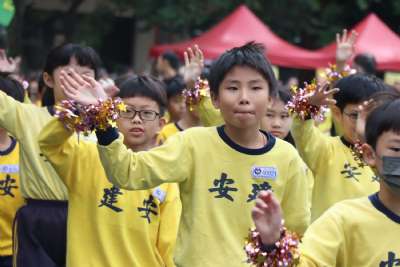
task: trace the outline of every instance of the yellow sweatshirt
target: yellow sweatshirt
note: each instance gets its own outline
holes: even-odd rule
[[[176,184],[165,184],[153,189],[131,192],[112,185],[107,179],[101,164],[95,143],[82,140],[78,142],[77,137],[67,130],[58,120],[54,119],[44,128],[38,140],[43,153],[59,174],[68,189],[69,197],[67,239],[67,266],[78,267],[151,266],[174,266],[173,259],[173,253],[176,239],[181,206],[179,199],[178,188]]]
[[[0,127],[5,129],[18,141],[20,149],[20,181],[22,196],[26,198],[49,200],[68,200],[67,190],[52,167],[43,157],[40,152],[37,140],[38,135],[44,125],[50,121],[52,117],[46,107],[41,108],[34,105],[21,103],[3,93],[5,92],[0,91]]]
[[[360,167],[360,161],[355,158],[348,143],[339,137],[331,137],[324,134],[314,126],[313,120],[302,121],[295,116],[292,127],[292,135],[295,141],[297,150],[314,175],[314,185],[311,208],[312,216],[312,222],[316,219],[326,210],[334,204],[342,200],[367,196],[375,192],[379,189],[379,184],[376,177],[370,167],[366,166]]]
[[[253,225],[250,214],[257,194],[260,190],[272,189],[281,202],[288,228],[301,233],[305,231],[310,219],[306,167],[293,146],[266,133],[268,142],[265,147],[258,149],[250,149],[239,146],[226,135],[223,126],[206,128],[200,127],[191,128],[173,135],[161,146],[145,152],[133,153],[124,146],[122,138],[113,128],[104,133],[98,133],[99,143],[104,143],[105,138],[112,141],[109,145],[98,145],[100,157],[108,178],[116,186],[131,190],[140,190],[153,187],[166,182],[179,182],[182,205],[182,213],[175,256],[176,266],[246,266],[242,238]]]
[[[12,228],[15,215],[18,209],[24,204],[24,200],[21,195],[20,190],[20,182],[19,173],[20,169],[19,160],[19,150],[18,143],[12,138],[12,145],[5,151],[0,151],[0,256],[12,256]]]
[[[180,126],[176,123],[170,123],[166,125],[165,125],[160,132],[157,138],[157,143],[160,144],[164,143],[169,137],[181,131],[183,131],[183,129],[179,127]]]
[[[310,226],[305,234],[300,248],[301,252],[300,262],[299,266],[322,266],[330,267],[338,266],[361,267],[389,267],[400,266],[400,217],[395,214],[384,206],[376,193],[368,197],[343,201],[333,206]]]

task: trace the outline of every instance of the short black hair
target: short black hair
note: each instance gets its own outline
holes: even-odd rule
[[[118,86],[120,90],[117,96],[121,98],[137,97],[139,96],[148,98],[154,101],[158,104],[160,112],[160,116],[163,116],[165,111],[166,107],[167,100],[165,91],[164,84],[156,78],[148,75],[135,75],[130,77],[123,80]]]
[[[264,54],[264,46],[258,43],[250,42],[240,47],[236,47],[225,52],[211,65],[209,77],[209,81],[210,91],[217,96],[219,91],[219,87],[228,72],[236,66],[244,66],[252,68],[264,76],[269,85],[269,92],[271,96],[275,96],[276,90],[277,82],[270,63]]]
[[[24,100],[25,95],[25,91],[21,83],[13,79],[0,76],[0,90],[4,92],[9,96],[20,102],[23,102]]]
[[[165,60],[168,61],[169,65],[175,70],[178,70],[180,65],[180,62],[178,57],[175,53],[171,51],[168,51],[164,53],[160,56]]]
[[[177,75],[173,77],[174,78],[164,80],[166,93],[167,95],[168,100],[172,97],[179,95],[181,95],[186,86],[182,76],[181,75]]]
[[[379,137],[384,133],[389,131],[393,131],[400,134],[400,98],[395,99],[397,100],[387,101],[376,108],[368,115],[366,123],[365,132],[365,136],[367,143],[375,149]]]
[[[354,64],[355,63],[361,67],[364,70],[365,74],[374,75],[376,74],[376,62],[375,57],[371,54],[366,53],[362,53],[355,56],[354,60]]]
[[[54,48],[48,54],[44,68],[44,72],[46,72],[51,76],[57,67],[69,65],[71,58],[75,58],[80,66],[86,66],[94,70],[96,80],[98,77],[99,69],[101,65],[101,61],[100,58],[94,49],[90,47],[72,43],[68,43]]]
[[[335,87],[341,90],[333,96],[336,101],[336,105],[342,112],[348,104],[358,104],[364,101],[369,99],[376,93],[382,91],[387,90],[387,87],[382,80],[376,77],[371,75],[361,74],[354,74],[343,78],[336,82]]]
[[[282,85],[278,85],[276,91],[276,95],[272,98],[281,101],[285,104],[287,104],[292,98],[292,96],[289,88],[287,87],[289,86]]]

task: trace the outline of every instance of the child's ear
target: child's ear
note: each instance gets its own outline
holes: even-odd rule
[[[215,108],[218,109],[220,108],[219,103],[219,99],[218,95],[214,94],[216,93],[210,92],[212,102]]]
[[[341,121],[342,113],[340,109],[335,105],[331,105],[330,108],[332,112],[333,118],[334,116],[335,121]]]
[[[166,122],[166,121],[165,117],[161,117],[159,120],[159,126],[160,130],[165,126]]]
[[[376,154],[373,148],[368,144],[363,144],[362,146],[363,158],[364,160],[369,166],[374,167],[376,166]]]
[[[46,72],[44,72],[43,75],[43,80],[46,86],[50,88],[54,88],[54,81],[51,75],[50,75]]]

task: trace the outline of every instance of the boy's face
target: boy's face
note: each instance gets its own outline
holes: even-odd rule
[[[343,135],[345,139],[349,142],[353,144],[356,143],[357,139],[357,133],[356,128],[357,120],[359,112],[359,107],[358,109],[359,104],[348,104],[345,107],[342,112],[335,106],[332,107],[332,110],[335,121],[341,125],[343,130]]]
[[[77,74],[82,75],[86,75],[93,78],[95,77],[95,73],[94,70],[89,67],[79,65],[75,58],[73,57],[72,57],[68,65],[64,66],[57,67],[54,71],[53,74],[44,73],[43,75],[44,81],[48,87],[53,88],[56,102],[60,101],[66,98],[66,97],[60,86],[60,73],[63,69],[67,74],[70,68],[74,69]]]
[[[261,129],[271,133],[275,136],[279,138],[284,139],[288,134],[291,128],[292,122],[293,121],[288,112],[286,108],[284,103],[280,100],[274,99],[268,103],[267,108],[266,116],[263,117],[261,123]]]
[[[377,170],[378,175],[382,177],[383,171],[383,162],[382,157],[400,157],[400,134],[393,131],[388,131],[383,133],[379,136],[377,141],[375,150],[367,144],[363,144],[363,153],[364,159],[369,165]],[[386,183],[381,184],[384,188],[390,190]]]
[[[123,101],[127,107],[127,111],[117,120],[117,124],[120,131],[124,136],[124,144],[128,147],[133,149],[136,147],[152,147],[154,144],[158,133],[164,125],[164,121],[157,115],[160,111],[157,102],[147,97],[139,96],[135,97],[123,98]],[[142,119],[138,112],[142,111]]]
[[[167,108],[172,122],[176,122],[180,120],[186,110],[186,105],[184,100],[182,96],[180,95],[176,95],[171,97],[168,99],[168,106]]]
[[[238,129],[243,129],[251,127],[258,128],[262,119],[266,114],[268,99],[269,101],[269,85],[265,78],[257,71],[249,67],[243,66],[234,66],[225,76],[219,87],[219,92],[218,96],[213,95],[213,102],[216,107],[219,108],[226,124]]]

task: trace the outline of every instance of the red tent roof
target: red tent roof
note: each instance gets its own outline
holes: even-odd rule
[[[366,52],[374,55],[377,62],[377,66],[379,70],[400,70],[400,38],[384,23],[373,13],[371,13],[354,27],[354,30],[359,34],[355,44],[355,54]],[[325,54],[327,62],[335,62],[336,42],[333,43],[317,51]]]
[[[174,44],[158,45],[152,47],[150,51],[150,56],[157,56],[168,49],[182,55],[186,48],[197,43],[203,51],[206,59],[214,59],[228,49],[245,44],[246,42],[253,41],[259,42],[265,45],[266,49],[266,54],[273,64],[281,66],[297,68],[313,68],[324,64],[326,59],[320,56],[318,52],[313,52],[293,45],[285,41],[272,32],[267,26],[244,5],[240,5],[236,10],[215,26],[200,36],[190,40]]]

